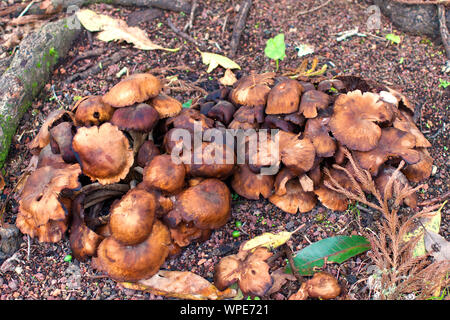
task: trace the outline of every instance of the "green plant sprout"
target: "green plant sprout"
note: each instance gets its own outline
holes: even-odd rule
[[[444,80],[440,78],[440,80],[439,78],[440,83],[438,87],[441,88],[441,87],[445,89],[449,86],[450,86],[450,81]]]
[[[285,51],[286,47],[285,45],[285,41],[284,34],[282,33],[274,37],[267,40],[266,46],[264,51],[266,56],[270,58],[271,59],[276,61],[276,69],[278,72],[279,68],[279,60],[284,60],[285,56],[286,58]]]

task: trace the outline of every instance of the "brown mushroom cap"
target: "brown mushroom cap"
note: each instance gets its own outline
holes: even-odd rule
[[[214,120],[207,117],[199,112],[198,110],[189,108],[190,109],[183,109],[181,113],[174,117],[167,119],[166,123],[167,131],[173,128],[179,128],[188,130],[194,132],[194,127],[196,122],[199,123],[199,127],[204,130],[214,127]]]
[[[59,153],[62,157],[65,162],[70,163],[74,163],[77,161],[74,152],[72,148],[72,142],[74,133],[73,126],[72,122],[63,122],[55,126],[50,129],[50,145],[53,153]]]
[[[227,256],[221,259],[215,267],[214,280],[214,284],[219,290],[223,290],[237,282],[241,290],[244,295],[251,295],[264,296],[268,290],[273,286],[273,278],[270,276],[269,271],[270,267],[265,261],[273,255],[267,248],[259,247],[252,252],[248,251],[239,251],[238,254]]]
[[[168,229],[160,220],[155,220],[150,236],[144,241],[136,245],[132,246],[122,244],[113,237],[109,237],[101,242],[97,250],[97,258],[93,258],[93,263],[95,267],[105,272],[112,278],[117,281],[137,281],[141,279],[148,278],[155,274],[164,262],[169,253],[169,248],[171,244],[170,234]]]
[[[314,298],[329,299],[333,299],[337,297],[340,293],[341,289],[336,278],[330,274],[326,272],[319,272],[315,273],[312,279],[308,280],[306,285],[307,291],[310,297]]]
[[[273,79],[276,73],[273,72],[267,72],[269,73],[257,74],[251,74],[247,76],[242,77],[238,82],[236,82],[234,87],[229,94],[229,98],[235,105],[256,106],[264,106],[266,103],[268,95],[270,91],[269,85],[272,85],[274,81]]]
[[[43,148],[39,154],[38,159],[37,167],[35,168],[39,168],[47,166],[51,166],[55,168],[59,167],[59,165],[63,166],[63,168],[66,164],[63,159],[61,154],[54,154],[51,149],[51,145],[48,145]]]
[[[274,182],[274,177],[271,175],[266,175],[256,174],[251,171],[246,164],[243,165],[239,165],[238,170],[236,170],[231,181],[231,186],[236,193],[245,198],[250,199],[256,200],[260,199],[260,195],[267,199],[271,195]]]
[[[111,214],[109,223],[112,236],[121,243],[127,245],[135,245],[145,240],[150,235],[155,218],[156,199],[152,193],[149,193],[144,190],[134,188],[129,191],[119,200],[114,203],[110,210]]]
[[[307,138],[300,139],[300,134],[296,135],[296,134],[281,131],[278,133],[279,137],[279,147],[281,160],[283,164],[296,174],[299,175],[309,170],[313,167],[316,153],[314,146],[311,141]]]
[[[365,152],[356,151],[354,152],[355,158],[363,169],[368,170],[373,176],[377,175],[379,169],[382,164],[386,162],[389,158],[394,157],[402,158],[404,160],[409,164],[414,164],[420,161],[420,155],[418,151],[413,149],[415,147],[416,139],[412,134],[393,128],[383,128],[381,132],[381,137],[377,146],[373,150]]]
[[[314,192],[318,197],[319,201],[327,208],[334,211],[345,211],[350,203],[350,200],[343,195],[332,190],[325,186],[324,182],[327,181],[331,183],[331,181],[328,175],[324,175],[323,183],[316,189],[315,188]],[[330,171],[331,176],[342,186],[346,189],[352,190],[353,186],[352,182],[345,173],[339,170],[333,168]]]
[[[305,117],[301,114],[297,112],[296,112],[289,114],[285,115],[283,119],[292,123],[298,126],[303,126],[305,123]],[[285,131],[287,131],[286,129]]]
[[[345,94],[341,94],[336,100],[334,106],[334,111],[328,125],[336,139],[344,145],[353,150],[362,151],[368,151],[373,149],[377,146],[381,136],[381,128],[375,123],[382,122],[388,122],[392,120],[394,114],[391,108],[387,104],[380,100],[378,95],[368,92],[362,93],[358,90]]]
[[[211,234],[211,230],[207,229],[200,229],[193,226],[192,227],[192,223],[188,224],[181,223],[174,228],[170,228],[170,233],[173,241],[176,245],[180,247],[184,247],[188,245],[195,240],[200,241],[205,241],[209,238]]]
[[[332,87],[338,91],[339,91],[345,88],[345,86],[343,82],[341,80],[337,79],[329,79],[319,82],[317,89],[318,90],[324,92],[331,90]]]
[[[285,212],[293,214],[299,212],[303,213],[311,210],[315,207],[317,200],[313,192],[305,192],[302,187],[298,179],[291,179],[286,182],[285,187],[286,193],[282,196],[275,194],[269,197],[269,201],[276,206]]]
[[[243,106],[238,109],[233,115],[234,119],[240,122],[256,123],[260,123],[264,122],[264,105],[262,106]]]
[[[313,144],[318,157],[331,157],[335,154],[337,146],[336,147],[336,142],[329,134],[329,129],[327,125],[330,119],[329,117],[324,117],[320,116],[313,119],[308,119],[305,126],[304,133],[305,137],[309,138]]]
[[[266,129],[279,129],[283,131],[292,132],[297,131],[297,126],[293,123],[288,120],[282,118],[278,116],[273,115],[269,115],[265,117],[264,122],[261,126],[261,128]]]
[[[122,132],[115,126],[109,123],[105,123],[98,127],[94,126],[89,128],[83,127],[78,129],[72,143],[73,149],[76,153],[84,174],[88,176],[93,180],[97,180],[102,184],[109,184],[117,182],[126,177],[134,161],[133,151],[130,149],[128,140]]]
[[[175,193],[183,187],[186,173],[185,167],[182,163],[178,164],[172,161],[172,156],[165,154],[154,157],[147,165],[144,169],[143,176],[143,181],[146,186],[155,188],[163,191],[169,193]]]
[[[419,148],[424,148],[431,147],[431,143],[429,142],[415,124],[411,116],[404,111],[399,110],[395,119],[393,123],[393,127],[403,131],[411,133],[416,139],[416,142],[415,146]]]
[[[419,156],[420,160],[416,163],[407,165],[402,171],[411,183],[412,182],[416,183],[422,181],[426,179],[431,176],[432,170],[433,160],[426,148],[419,148],[417,151],[419,152]]]
[[[233,119],[228,126],[229,129],[239,130],[237,129],[243,130],[254,129],[258,129],[259,127],[259,123],[255,122],[254,123],[244,122],[239,121],[235,119]]]
[[[403,189],[406,188],[406,189],[410,188],[409,182],[405,175],[400,171],[397,174],[393,183],[391,186],[390,190],[386,190],[387,192],[387,200],[398,197]],[[394,167],[388,166],[383,166],[380,172],[377,176],[374,181],[377,188],[381,196],[384,200],[385,191],[387,184],[389,180],[396,170]],[[417,205],[417,194],[413,193],[404,199],[405,204],[414,209]]]
[[[265,169],[278,171],[280,163],[279,150],[279,145],[277,145],[277,137],[269,132],[260,131],[258,132],[250,132],[250,134],[245,136],[244,141],[245,143],[242,147],[238,138],[237,152],[238,158],[241,147],[245,152],[245,162],[254,173],[261,173]]]
[[[56,242],[60,240],[67,229],[68,225],[68,213],[70,202],[60,197],[61,192],[66,189],[71,190],[79,189],[81,185],[77,177],[82,173],[79,164],[66,164],[55,168],[47,166],[36,169],[28,178],[23,189],[19,202],[19,210],[16,221],[16,225],[20,229],[22,233],[30,235],[32,237],[38,237],[39,241],[44,242]]]
[[[116,108],[130,106],[136,103],[140,103],[155,97],[159,94],[162,88],[162,84],[158,78],[148,73],[140,73],[138,74],[134,74],[127,77],[111,88],[102,98],[102,101]]]
[[[318,110],[323,110],[327,108],[331,101],[331,97],[325,93],[317,90],[309,90],[302,95],[299,109],[299,113],[303,114],[305,118],[314,118],[318,115]]]
[[[82,261],[86,260],[88,257],[96,255],[97,248],[100,242],[105,238],[99,234],[88,228],[84,220],[84,208],[83,203],[86,195],[82,193],[77,196],[73,202],[72,209],[72,223],[70,229],[70,238],[69,238],[71,250],[73,255],[77,260]]]
[[[303,88],[298,81],[288,78],[280,82],[271,89],[268,95],[267,101],[267,105],[265,110],[266,114],[289,114],[298,111],[299,103]]]
[[[193,221],[193,226],[202,229],[213,229],[221,227],[227,222],[231,214],[231,195],[229,190],[225,183],[217,179],[206,179],[196,185],[188,188],[178,195],[175,204],[174,209],[167,214],[164,218],[170,227],[173,228],[183,221],[188,223]]]
[[[223,100],[221,100],[216,104],[207,112],[207,116],[212,119],[222,122],[223,124],[227,125],[233,120],[233,116],[236,110],[235,106],[231,103],[227,101]]]
[[[28,145],[28,147],[33,155],[38,155],[45,146],[49,144],[50,140],[50,135],[49,128],[54,124],[60,121],[70,121],[73,117],[72,113],[62,109],[58,109],[50,113],[47,117],[40,129],[38,133],[34,138]]]
[[[155,145],[153,141],[149,140],[147,140],[141,146],[137,155],[136,161],[137,165],[143,168],[156,156],[160,154],[160,152],[156,145]]]
[[[131,130],[139,132],[143,132],[147,133],[151,131],[159,119],[159,114],[152,106],[142,103],[135,106],[126,107],[118,109],[114,112],[110,122],[118,127],[122,130]]]
[[[89,96],[77,101],[75,105],[72,110],[75,112],[74,118],[76,126],[90,126],[99,125],[102,123],[110,120],[113,114],[115,109],[108,104],[104,102],[101,96]]]
[[[182,104],[178,100],[163,93],[160,93],[149,101],[149,104],[155,108],[158,113],[160,118],[162,119],[176,116],[181,112],[182,108]]]

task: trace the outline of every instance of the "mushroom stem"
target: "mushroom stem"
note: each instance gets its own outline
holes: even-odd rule
[[[147,133],[142,133],[137,131],[131,130],[129,130],[129,133],[133,140],[133,153],[135,156],[138,152],[143,143],[147,140]]]
[[[144,169],[142,167],[136,166],[135,168],[134,166],[134,170],[140,174],[143,175],[143,173]]]

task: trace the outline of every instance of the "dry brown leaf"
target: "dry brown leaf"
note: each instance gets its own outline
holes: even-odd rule
[[[219,81],[222,85],[229,86],[233,86],[236,81],[237,83],[237,79],[233,72],[229,69],[226,69],[225,73],[223,77],[219,79]]]
[[[282,267],[275,270],[275,271],[271,273],[271,276],[273,280],[273,284],[272,286],[266,294],[267,295],[280,291],[281,287],[288,281],[295,281],[297,280],[295,276],[293,274],[289,274],[285,273],[284,268],[285,267]]]
[[[149,279],[141,280],[136,283],[122,282],[121,284],[126,288],[134,290],[139,290],[153,293],[153,294],[182,299],[201,300],[216,300],[234,297],[238,292],[234,289],[228,288],[223,291],[218,290],[217,288],[208,281],[200,276],[188,271],[172,271],[160,270],[159,272]]]

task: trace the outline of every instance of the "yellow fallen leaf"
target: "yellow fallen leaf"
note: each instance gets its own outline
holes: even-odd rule
[[[188,271],[173,271],[161,270],[156,274],[148,279],[141,280],[135,283],[124,282],[120,283],[126,288],[134,290],[139,290],[153,293],[153,294],[182,299],[201,300],[214,300],[232,298],[237,295],[237,291],[234,289],[228,288],[223,291],[218,290],[215,286],[205,279],[200,276]]]
[[[256,237],[245,242],[242,247],[243,251],[251,250],[255,249],[259,247],[265,247],[269,249],[273,249],[278,247],[282,245],[288,241],[292,235],[305,226],[303,224],[292,232],[283,231],[275,234],[271,233],[264,233]]]
[[[414,229],[404,235],[403,240],[406,242],[413,238],[417,237],[417,236],[421,237],[416,245],[413,250],[413,257],[417,257],[425,255],[426,251],[424,239],[424,228],[429,231],[436,232],[434,233],[439,233],[440,226],[441,222],[441,210],[445,205],[447,201],[445,201],[440,208],[436,211],[430,213],[425,217],[421,219],[421,226],[420,224]]]
[[[99,31],[97,38],[102,41],[108,42],[111,41],[125,41],[134,44],[135,47],[142,50],[164,50],[172,52],[177,52],[179,48],[174,49],[166,48],[152,42],[148,37],[145,31],[137,27],[129,27],[124,20],[112,18],[106,15],[98,14],[91,10],[87,9],[84,9],[77,12],[76,15],[81,24],[88,30],[92,32],[96,32]]]
[[[237,63],[230,59],[224,56],[218,54],[207,52],[203,52],[198,49],[196,50],[201,53],[202,59],[203,64],[208,65],[207,73],[209,73],[215,69],[219,65],[226,69],[241,69],[239,65]]]

